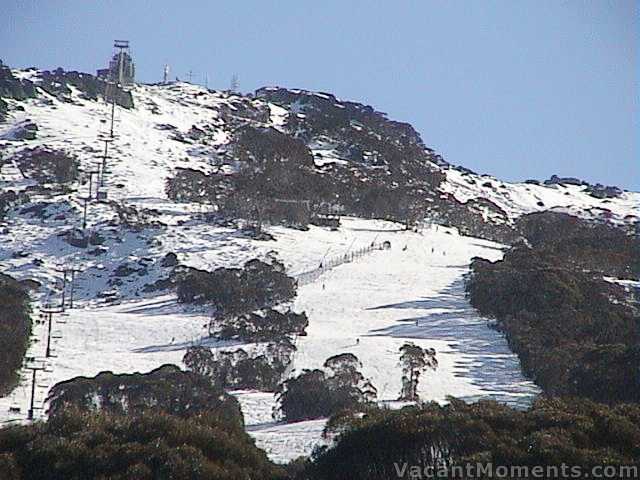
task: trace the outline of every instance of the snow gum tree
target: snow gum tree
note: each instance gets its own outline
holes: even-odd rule
[[[400,400],[415,401],[419,399],[417,391],[418,382],[421,374],[428,369],[436,370],[438,364],[435,349],[431,348],[424,349],[410,342],[406,342],[399,350],[400,356],[400,364],[403,372],[402,381],[402,388],[400,396]]]

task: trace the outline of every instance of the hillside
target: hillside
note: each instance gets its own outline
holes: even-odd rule
[[[217,267],[241,267],[251,260],[277,257],[299,284],[295,299],[277,307],[308,314],[307,335],[298,337],[289,375],[321,366],[329,356],[353,352],[363,364],[363,373],[377,386],[379,403],[396,406],[402,380],[397,351],[406,340],[437,351],[439,369],[425,375],[419,386],[421,398],[443,402],[449,394],[469,400],[491,398],[521,407],[529,404],[539,389],[522,374],[518,359],[509,349],[506,339],[472,308],[464,293],[464,277],[474,256],[493,261],[502,259],[504,249],[522,239],[519,217],[538,211],[563,212],[630,231],[637,225],[640,194],[558,178],[543,182],[508,183],[451,165],[428,147],[410,125],[394,121],[371,107],[338,99],[329,94],[269,87],[248,95],[210,90],[187,83],[133,86],[129,92],[118,92],[113,140],[109,134],[111,105],[105,84],[85,73],[0,70],[0,273],[29,282],[35,320],[45,304],[61,302],[63,268],[77,267],[73,308],[55,317],[53,357],[43,359],[47,324],[36,321],[27,359],[47,367],[38,377],[35,402],[41,407],[52,385],[79,375],[91,376],[107,369],[117,374],[151,370],[169,362],[180,365],[188,347],[199,344],[219,351],[235,348],[260,349],[259,345],[217,340],[208,335],[207,326],[214,313],[205,306],[178,303],[174,289],[176,279],[187,266],[213,272]],[[234,392],[242,406],[248,432],[273,460],[283,462],[308,453],[320,441],[325,419],[288,424],[273,420],[274,392]],[[0,400],[0,420],[23,423],[30,394],[30,378],[24,370],[19,388]],[[388,251],[370,248],[389,241]]]

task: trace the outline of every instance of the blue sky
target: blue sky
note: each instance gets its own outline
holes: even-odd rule
[[[639,2],[628,0],[562,1],[558,0],[336,1],[138,1],[2,0],[0,7],[0,58],[12,66],[73,69],[92,72],[105,64],[111,52],[113,39],[130,39],[140,81],[160,81],[164,63],[171,64],[172,74],[184,78],[192,69],[194,82],[204,82],[206,74],[210,88],[228,88],[232,74],[237,73],[241,90],[247,92],[268,84],[331,92],[342,98],[370,104],[394,119],[409,122],[420,132],[426,144],[443,154],[447,161],[508,180],[549,177],[553,173],[640,190],[639,51]]]

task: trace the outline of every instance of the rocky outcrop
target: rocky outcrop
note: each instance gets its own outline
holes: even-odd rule
[[[9,108],[8,103],[2,99],[23,100],[27,98],[32,98],[36,96],[36,92],[34,84],[30,80],[16,78],[13,74],[10,68],[4,65],[0,61],[0,121],[4,120]]]
[[[576,185],[578,186],[587,185],[587,183],[577,178],[571,177],[560,177],[556,175],[552,175],[550,179],[544,181],[544,185]]]
[[[615,186],[605,186],[599,183],[595,185],[588,185],[587,189],[590,195],[596,198],[602,199],[611,198],[616,198],[621,196],[623,192],[621,189]]]
[[[45,71],[40,74],[40,80],[37,85],[48,93],[64,101],[70,101],[71,87],[75,87],[82,92],[85,99],[92,100],[96,100],[100,95],[108,101],[115,100],[116,104],[124,108],[134,108],[133,98],[130,92],[126,91],[121,88],[110,85],[104,80],[89,74],[75,71],[68,72],[59,68],[53,71]]]

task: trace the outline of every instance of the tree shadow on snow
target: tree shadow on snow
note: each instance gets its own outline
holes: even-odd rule
[[[463,398],[472,402],[481,398],[490,398],[516,406],[527,406],[540,389],[531,382],[526,380],[521,370],[519,359],[509,348],[506,340],[501,333],[490,327],[487,323],[469,303],[465,297],[463,279],[458,279],[434,297],[374,307],[368,310],[389,309],[422,309],[428,311],[423,315],[399,320],[397,325],[371,331],[369,336],[388,336],[396,338],[437,340],[447,342],[452,351],[439,353],[439,355],[453,354],[457,357],[454,366],[455,376],[468,378],[474,386],[484,391],[482,395]]]
[[[132,349],[132,353],[149,353],[175,351],[185,351],[189,348],[195,346],[199,346],[213,348],[231,347],[233,346],[246,345],[246,343],[239,341],[224,341],[218,340],[212,337],[198,337],[197,339],[180,342],[172,342],[164,344],[154,345]]]
[[[179,303],[175,297],[166,298],[166,295],[161,295],[160,298],[149,297],[149,299],[142,302],[138,301],[134,302],[130,305],[125,304],[125,308],[118,309],[120,313],[147,316],[163,316],[175,314],[181,317],[199,317],[206,316],[206,311],[201,308],[187,304]]]

